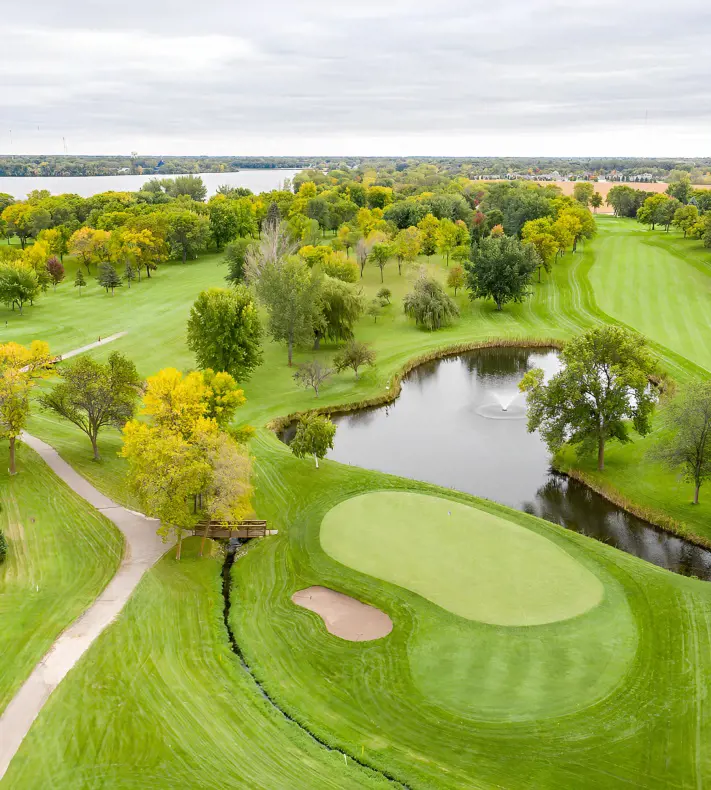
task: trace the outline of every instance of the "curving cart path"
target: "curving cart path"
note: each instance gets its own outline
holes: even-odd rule
[[[90,607],[61,634],[0,716],[0,781],[4,776],[10,763],[39,713],[53,691],[101,633],[109,626],[123,608],[145,572],[169,549],[171,543],[164,543],[156,534],[157,520],[122,507],[101,493],[79,474],[48,444],[28,434],[22,434],[22,441],[38,453],[53,471],[74,491],[113,522],[125,537],[125,552],[117,573]],[[71,356],[99,344],[82,348]]]

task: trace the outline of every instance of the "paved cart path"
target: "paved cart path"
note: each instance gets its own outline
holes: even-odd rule
[[[124,535],[126,545],[124,557],[114,577],[90,607],[61,634],[0,716],[0,779],[1,781],[32,724],[53,691],[101,633],[114,620],[126,603],[143,575],[170,547],[156,535],[157,521],[118,505],[100,492],[63,460],[51,446],[29,434],[22,434],[22,441],[38,453],[56,474],[79,495],[113,522]]]

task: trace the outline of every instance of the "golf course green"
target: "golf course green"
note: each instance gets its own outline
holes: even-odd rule
[[[376,492],[349,499],[329,511],[321,525],[321,543],[327,554],[347,566],[413,591],[460,617],[491,624],[514,626],[538,625],[576,617],[599,604],[603,596],[603,586],[591,572],[554,544],[502,517],[444,499],[411,493]]]

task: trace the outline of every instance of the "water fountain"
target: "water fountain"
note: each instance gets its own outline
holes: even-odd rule
[[[522,419],[526,413],[525,407],[521,404],[516,402],[522,393],[517,391],[501,392],[492,391],[490,394],[494,397],[496,403],[490,403],[480,406],[476,410],[479,415],[489,419]]]

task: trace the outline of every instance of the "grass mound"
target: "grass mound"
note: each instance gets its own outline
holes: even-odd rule
[[[553,542],[502,517],[446,499],[414,493],[376,492],[352,498],[341,503],[326,514],[321,527],[321,545],[331,557],[354,569],[406,588],[461,617],[495,625],[530,626],[550,623],[575,617],[597,606],[603,598],[604,590],[599,578]]]

